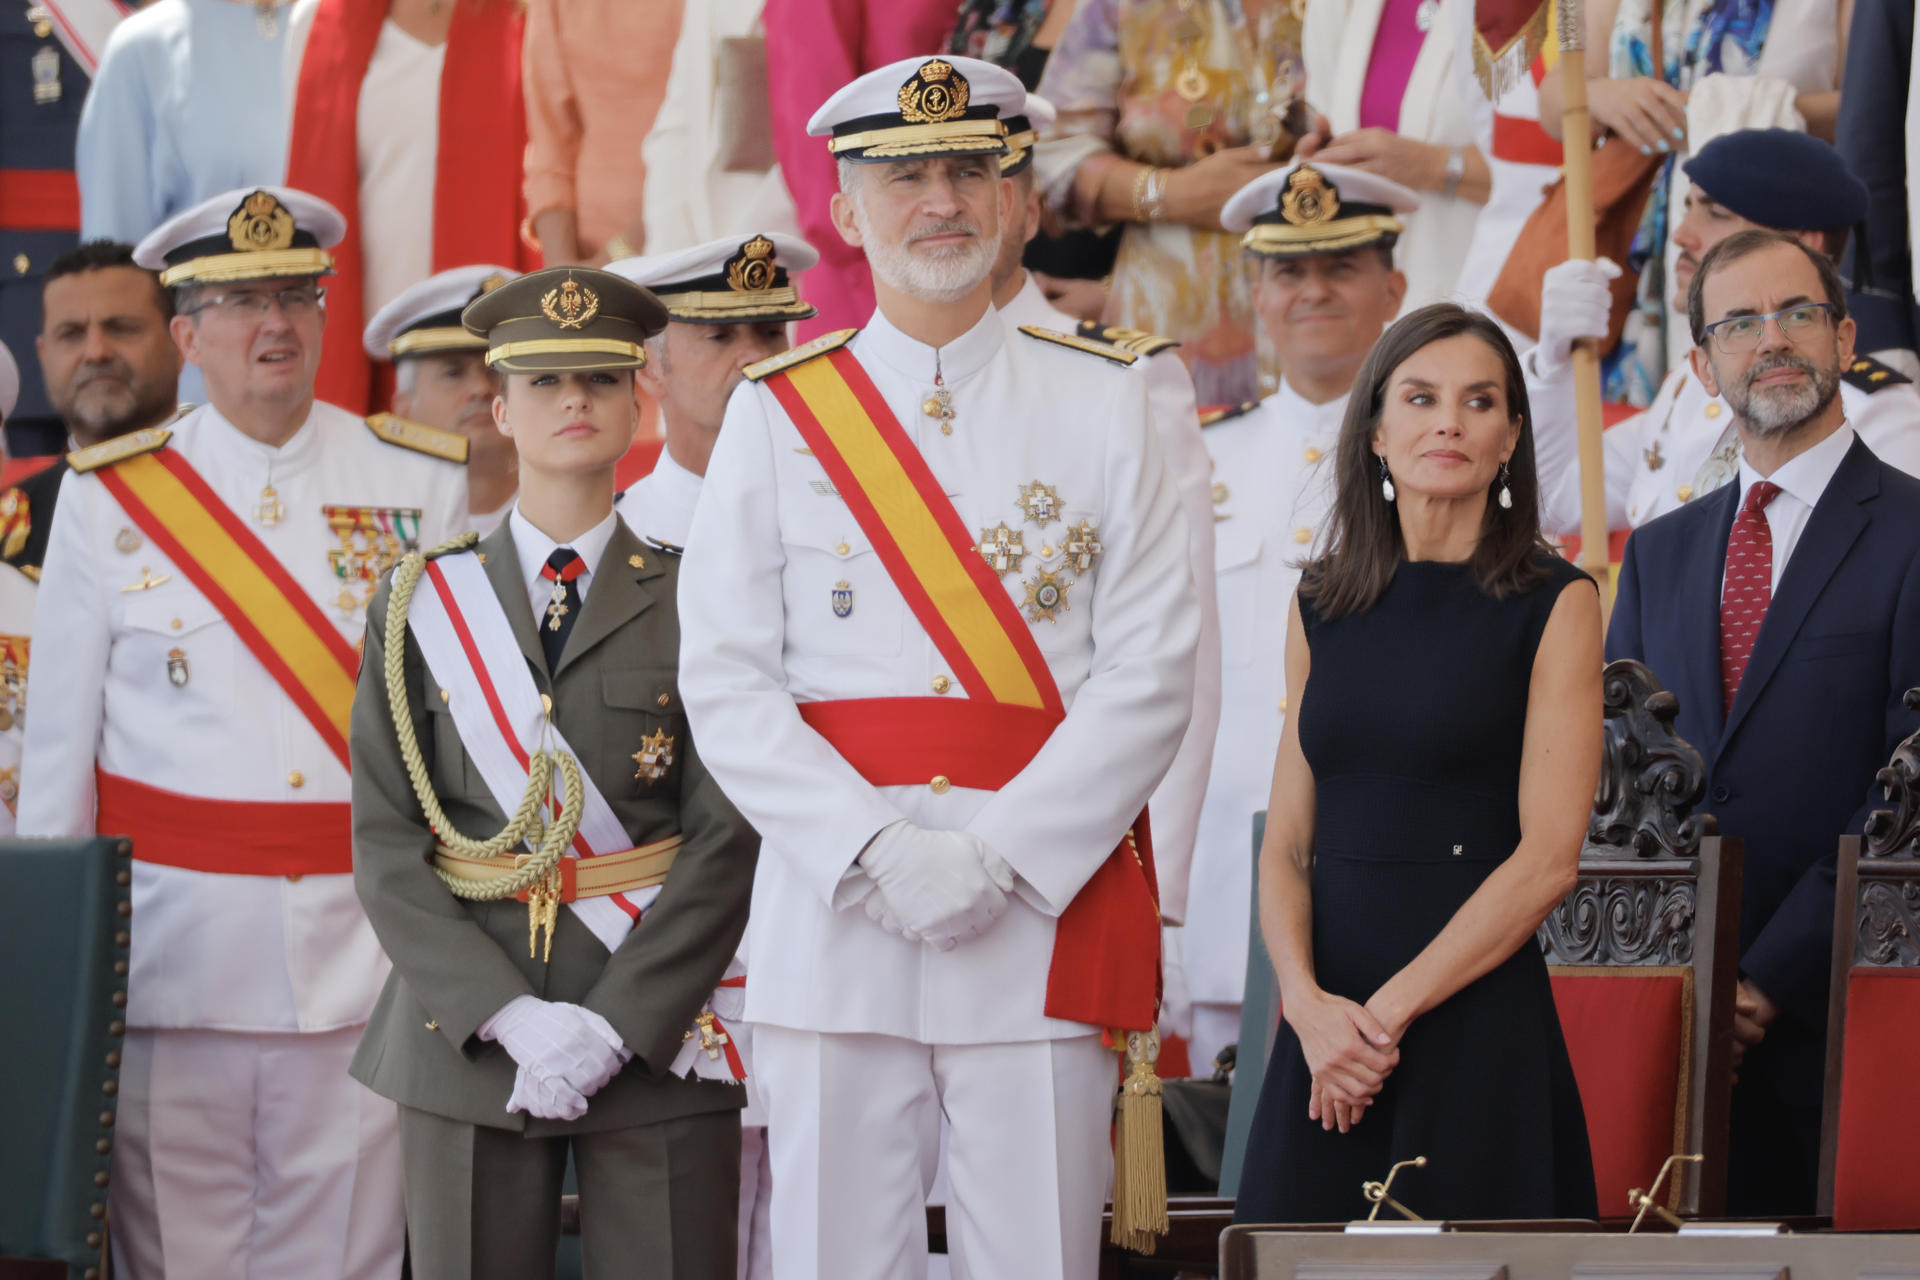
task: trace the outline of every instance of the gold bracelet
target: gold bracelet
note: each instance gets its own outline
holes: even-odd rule
[[[1137,172],[1133,183],[1132,200],[1133,222],[1159,222],[1165,215],[1165,192],[1168,170],[1147,165]]]

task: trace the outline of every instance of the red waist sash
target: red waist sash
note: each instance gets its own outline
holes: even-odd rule
[[[97,833],[130,837],[136,860],[203,872],[269,876],[351,873],[352,869],[351,804],[344,802],[254,802],[221,800],[181,794],[97,770]]]
[[[818,701],[799,704],[800,716],[873,786],[928,785],[937,775],[958,786],[995,791],[1019,774],[1038,752],[1062,717],[1059,712],[965,699],[911,697]],[[1159,917],[1148,818],[1144,809],[1132,828],[1058,918],[1044,1010],[1048,1016],[1122,1030],[1145,1030],[1154,1025],[1159,993]]]

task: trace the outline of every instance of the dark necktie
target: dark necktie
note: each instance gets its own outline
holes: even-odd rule
[[[585,571],[586,564],[572,548],[560,547],[553,551],[540,571],[540,577],[551,584],[551,593],[539,626],[542,645],[549,673],[556,671],[568,637],[580,610],[581,596],[577,581]]]
[[[1773,544],[1764,509],[1782,490],[1772,482],[1758,481],[1747,489],[1729,535],[1720,625],[1724,710],[1730,712],[1771,599],[1773,572]]]

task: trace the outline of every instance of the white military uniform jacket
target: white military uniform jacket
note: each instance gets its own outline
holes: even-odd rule
[[[0,678],[5,684],[0,690],[0,721],[5,721],[0,730],[0,837],[14,834],[17,813],[28,686],[28,671],[16,668],[12,652],[20,641],[31,639],[37,594],[37,585],[13,565],[0,565],[0,643],[6,644],[8,652],[0,652]]]
[[[1637,527],[1684,504],[1699,492],[1698,473],[1732,423],[1732,414],[1723,397],[1710,396],[1685,362],[1671,369],[1649,408],[1608,428],[1603,435],[1609,530]],[[1580,523],[1580,485],[1577,436],[1570,365],[1539,375],[1535,351],[1523,361],[1533,415],[1538,473],[1541,478],[1543,530],[1552,536],[1578,534]],[[1844,380],[1839,391],[1848,422],[1879,458],[1902,471],[1920,476],[1920,397],[1910,383],[1895,383],[1871,392]]]
[[[702,477],[693,473],[673,459],[669,448],[663,447],[652,470],[629,488],[616,505],[616,509],[635,534],[678,547],[685,547],[702,486]]]
[[[1193,379],[1172,348],[1135,363],[1147,380],[1150,417],[1175,484],[1188,525],[1191,573],[1200,597],[1201,625],[1192,719],[1175,761],[1152,800],[1152,827],[1163,920],[1173,926],[1185,920],[1194,845],[1220,711],[1219,622],[1213,583],[1215,537],[1210,510],[1210,462],[1201,433]],[[1076,320],[1053,308],[1029,272],[1022,289],[1000,312],[1013,328],[1029,325],[1075,333]]]
[[[1287,704],[1284,664],[1288,614],[1303,561],[1315,547],[1333,507],[1336,445],[1348,397],[1317,406],[1303,399],[1283,380],[1278,390],[1253,409],[1208,426],[1204,437],[1213,461],[1216,565],[1223,657],[1222,710],[1193,868],[1183,959],[1189,997],[1196,1002],[1238,1004],[1244,993],[1252,886],[1252,817],[1267,807]]]
[[[34,714],[29,720],[19,826],[22,835],[74,836],[95,830],[95,769],[165,790],[228,802],[349,802],[348,770],[216,608],[134,523],[95,473],[66,477],[50,535],[37,620],[42,635],[61,637],[34,654]],[[136,850],[128,1020],[131,1026],[273,1032],[333,1030],[365,1022],[388,967],[359,906],[349,874],[273,877],[208,873],[139,861]],[[170,442],[354,644],[363,637],[368,581],[342,582],[328,554],[342,545],[321,509],[326,506],[420,509],[419,546],[429,547],[459,532],[467,509],[463,467],[384,442],[359,417],[317,402],[307,422],[278,450],[253,440],[205,405],[172,424]],[[268,528],[252,516],[267,483],[276,490],[285,518]],[[170,681],[169,653],[181,650],[185,681]]]
[[[689,539],[681,580],[681,687],[707,766],[764,838],[749,927],[748,1020],[819,1032],[876,1033],[931,1043],[991,1043],[1085,1035],[1087,1026],[1045,1017],[1043,1005],[1057,916],[1114,849],[1172,762],[1189,718],[1199,621],[1181,505],[1148,420],[1144,382],[1105,358],[1018,334],[992,311],[938,353],[957,416],[948,436],[920,408],[933,386],[935,352],[877,315],[849,345],[971,531],[1007,524],[1023,531],[1029,557],[1002,580],[1016,605],[1040,566],[1061,569],[1066,524],[1092,521],[1104,548],[1090,572],[1078,574],[1054,620],[1028,621],[1068,713],[1039,755],[1002,790],[870,785],[800,719],[795,703],[826,698],[973,696],[952,674],[768,386],[746,383],[732,397]],[[876,832],[902,817],[927,827],[973,831],[1017,873],[1015,900],[987,933],[945,952],[885,932],[856,904],[872,884],[854,862]],[[1060,511],[1042,525],[1030,520],[1016,500],[1036,481],[1057,491]]]

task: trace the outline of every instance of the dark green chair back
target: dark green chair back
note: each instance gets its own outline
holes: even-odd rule
[[[1248,962],[1221,1175],[1219,1197],[1228,1200],[1235,1199],[1252,1118],[1265,1075],[1268,1053],[1278,1025],[1279,997],[1271,961],[1265,947],[1259,919],[1259,852],[1264,836],[1266,814],[1263,810],[1253,816],[1251,857],[1253,861],[1252,891],[1250,908]]]
[[[37,1259],[63,1262],[74,1280],[97,1280],[104,1270],[107,1191],[123,1044],[131,916],[131,843],[120,837],[60,840],[0,839],[0,969],[0,1026],[6,1029],[7,1048],[0,1062],[0,1270],[11,1260]]]

